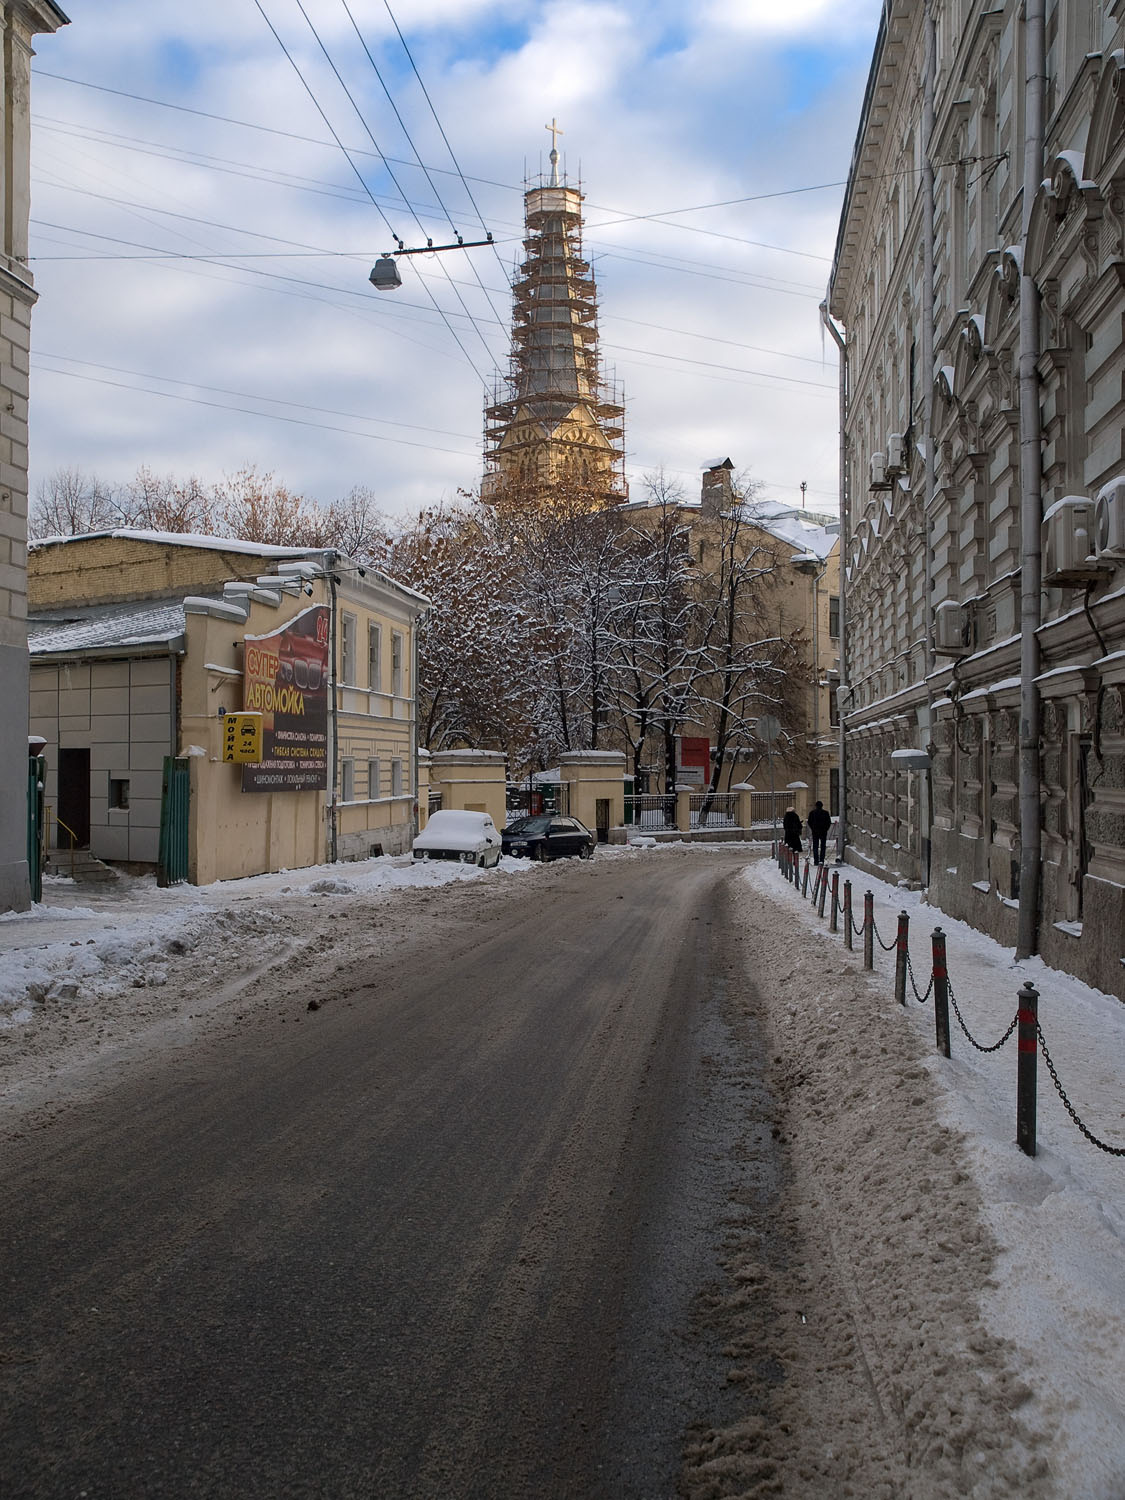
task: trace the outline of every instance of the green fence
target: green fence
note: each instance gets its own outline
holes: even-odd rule
[[[190,761],[168,756],[163,761],[162,798],[157,877],[159,886],[167,886],[188,880]]]
[[[42,882],[45,851],[44,826],[44,784],[46,773],[46,758],[30,756],[27,795],[27,858],[31,898],[34,903],[42,902]]]

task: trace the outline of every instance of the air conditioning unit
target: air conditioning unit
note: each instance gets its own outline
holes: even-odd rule
[[[1094,504],[1084,496],[1067,496],[1054,503],[1043,517],[1043,582],[1057,586],[1081,586],[1104,576],[1107,570],[1093,555]]]
[[[1125,558],[1125,474],[1114,478],[1099,491],[1094,507],[1093,539],[1094,551],[1099,559]]]
[[[905,472],[907,465],[907,446],[903,435],[898,433],[890,433],[887,440],[886,471],[887,475],[897,475]]]
[[[870,464],[870,490],[882,490],[890,488],[890,481],[887,475],[886,455],[881,452],[876,452],[871,455]]]
[[[955,600],[946,600],[936,605],[934,613],[934,653],[949,656],[964,656],[973,650],[972,618],[968,607]]]

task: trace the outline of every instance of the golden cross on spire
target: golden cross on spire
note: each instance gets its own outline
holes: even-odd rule
[[[559,157],[557,146],[557,137],[565,132],[557,124],[557,119],[553,117],[551,123],[543,127],[552,133],[552,146],[550,158],[552,168],[551,179],[551,186],[559,186],[558,170],[557,166]]]

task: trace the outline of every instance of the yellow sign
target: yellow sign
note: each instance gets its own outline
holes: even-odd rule
[[[262,714],[258,712],[227,713],[221,721],[223,738],[222,757],[223,762],[248,763],[259,763],[262,758]]]

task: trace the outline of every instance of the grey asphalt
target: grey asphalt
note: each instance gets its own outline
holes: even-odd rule
[[[389,964],[345,963],[328,989],[294,975],[291,992],[255,999],[254,1024],[212,1036],[124,1075],[88,1102],[3,1145],[0,1160],[0,1493],[6,1500],[157,1497],[603,1497],[662,1500],[675,1494],[685,1433],[731,1416],[723,1357],[697,1308],[720,1273],[722,1222],[736,1185],[747,1202],[743,1137],[754,1136],[758,1192],[766,1115],[754,1057],[726,1020],[727,987],[742,983],[723,939],[730,885],[746,855],[714,852],[648,860],[610,860],[549,871],[473,920],[466,896],[436,943],[422,929]]]

